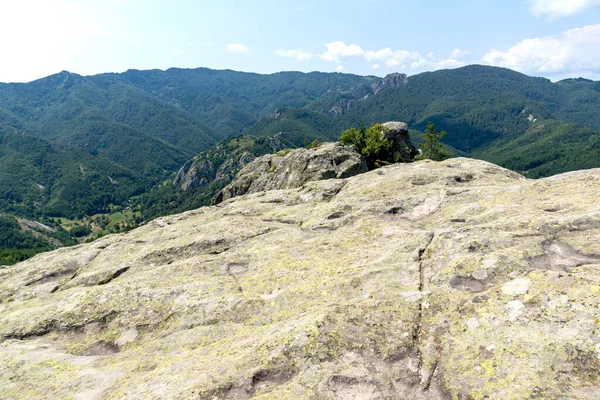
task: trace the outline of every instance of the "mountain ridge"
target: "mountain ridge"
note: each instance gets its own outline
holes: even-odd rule
[[[235,137],[272,137],[284,132],[287,147],[301,147],[313,141],[336,141],[342,131],[353,126],[396,120],[408,122],[412,132],[422,131],[428,122],[434,122],[438,131],[447,130],[446,143],[457,149],[456,154],[481,157],[514,169],[531,177],[542,177],[566,171],[600,165],[595,142],[600,125],[600,82],[577,79],[553,83],[543,78],[533,78],[507,69],[475,65],[454,70],[445,70],[410,76],[392,74],[384,78],[346,74],[285,72],[266,75],[205,69],[131,70],[121,74],[103,74],[85,76],[64,72],[28,83],[0,84],[0,147],[0,162],[5,169],[0,186],[0,211],[30,218],[60,217],[70,219],[132,207],[139,213],[146,203],[138,196],[154,192],[165,194],[158,208],[169,213],[205,204],[210,194],[200,194],[202,201],[181,198],[181,194],[163,186],[184,165],[200,153],[210,152],[225,140]],[[93,175],[76,174],[82,164]],[[541,157],[537,149],[547,149],[551,157]],[[35,185],[45,186],[47,191],[41,196]],[[21,137],[19,146],[10,145],[17,137]],[[110,184],[109,176],[120,184]],[[157,217],[154,210],[145,214]]]

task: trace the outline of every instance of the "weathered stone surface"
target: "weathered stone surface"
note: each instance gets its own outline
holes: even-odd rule
[[[191,187],[195,187],[206,186],[213,180],[216,173],[216,168],[213,162],[208,159],[194,159],[187,162],[180,168],[174,180],[173,184],[180,187],[184,190],[187,190]]]
[[[281,134],[257,139],[245,136],[236,137],[227,142],[222,143],[198,155],[184,164],[176,175],[173,184],[186,191],[194,188],[211,186],[221,188],[227,185],[235,176],[240,169],[255,159],[257,155],[262,155],[266,151],[279,151],[285,147],[281,139]],[[261,150],[258,140],[265,144]]]
[[[396,87],[408,84],[408,76],[405,74],[396,73],[392,73],[385,76],[384,78],[373,83],[371,86],[375,95],[382,90],[391,87]]]
[[[366,99],[370,96],[375,95],[384,89],[396,87],[408,84],[408,75],[397,73],[391,73],[382,78],[377,78],[369,85],[362,84],[353,88],[348,92],[342,93],[343,97],[325,114],[332,116],[337,116],[343,114],[345,110],[352,108],[355,103]],[[278,118],[281,114],[277,111],[273,117]]]
[[[382,124],[386,129],[383,133],[384,138],[391,141],[393,144],[392,152],[395,159],[400,160],[412,160],[419,153],[413,144],[410,137],[408,126],[406,123],[392,121]]]
[[[218,204],[233,197],[270,190],[297,188],[307,182],[312,181],[335,178],[340,179],[350,177],[367,171],[366,165],[361,156],[349,146],[345,146],[340,143],[325,143],[316,148],[310,149],[298,149],[260,157],[242,169],[231,183],[219,192],[213,200],[213,204]]]
[[[426,161],[387,167],[347,179],[308,182],[302,188],[254,193],[222,204],[164,218],[127,233],[102,238],[93,243],[43,254],[23,263],[0,270],[0,385],[2,398],[217,399],[597,399],[600,388],[600,170],[581,171],[535,182],[482,161],[454,159],[439,163]]]
[[[229,158],[220,166],[216,172],[214,182],[218,187],[222,187],[231,182],[235,177],[241,168],[253,161],[257,157],[251,153],[246,151],[241,154],[238,158]]]

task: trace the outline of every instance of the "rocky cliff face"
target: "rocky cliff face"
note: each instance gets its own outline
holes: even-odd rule
[[[231,181],[240,169],[266,151],[281,151],[285,146],[278,134],[274,136],[262,138],[239,137],[222,144],[217,145],[214,149],[201,153],[193,159],[185,163],[178,172],[172,184],[186,191],[191,188],[205,187],[211,185],[222,187]]]
[[[250,163],[240,171],[233,181],[219,192],[213,200],[213,204],[218,204],[228,199],[246,194],[260,192],[268,190],[298,188],[307,182],[335,178],[340,179],[350,177],[367,171],[366,163],[360,155],[349,146],[345,146],[340,143],[325,143],[316,148],[310,149],[299,149],[288,152],[283,152],[263,156]]]
[[[383,89],[405,85],[408,83],[408,75],[397,73],[387,74],[384,78],[377,79],[369,85],[359,85],[353,88],[348,92],[344,94],[343,98],[338,101],[337,104],[327,111],[326,114],[333,116],[341,114],[346,110],[352,107],[354,102],[363,100],[372,95],[375,95]]]
[[[600,170],[583,171],[534,181],[482,161],[454,159],[440,163],[428,162],[395,165],[350,178],[308,182],[299,188],[256,193],[180,215],[159,219],[130,233],[106,237],[92,243],[44,254],[0,272],[0,386],[4,398],[66,398],[329,399],[597,399],[600,392],[600,201]]]
[[[198,157],[187,162],[180,168],[173,182],[174,186],[179,186],[182,190],[187,190],[191,187],[199,187],[208,185],[214,179],[216,172],[215,164],[209,159]]]
[[[385,88],[402,86],[408,84],[408,76],[405,74],[395,73],[386,75],[383,79],[375,81],[371,86],[372,89],[375,95],[376,94]]]

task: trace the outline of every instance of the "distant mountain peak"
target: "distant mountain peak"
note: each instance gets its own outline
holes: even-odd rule
[[[382,79],[375,82],[370,86],[373,88],[375,94],[384,89],[390,87],[396,87],[408,84],[408,77],[406,74],[398,73],[392,73],[387,75]]]
[[[406,74],[398,73],[391,73],[382,78],[378,78],[370,84],[360,84],[354,87],[344,94],[345,96],[341,99],[325,114],[332,116],[336,116],[342,114],[346,110],[352,107],[353,103],[357,101],[365,100],[371,96],[376,95],[384,89],[397,87],[405,85],[408,83],[408,77]]]

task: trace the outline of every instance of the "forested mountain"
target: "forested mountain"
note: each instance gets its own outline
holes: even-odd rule
[[[25,84],[0,84],[0,212],[36,219],[47,218],[78,219],[88,217],[87,225],[92,226],[91,219],[133,206],[148,217],[205,205],[218,187],[217,171],[224,163],[235,167],[228,170],[228,174],[234,173],[247,152],[251,157],[278,150],[255,140],[280,135],[286,148],[301,146],[314,140],[337,140],[341,131],[350,127],[393,120],[407,122],[413,133],[423,130],[428,122],[434,122],[438,131],[447,130],[446,144],[456,148],[455,153],[489,160],[535,178],[572,170],[600,166],[600,83],[584,79],[571,79],[553,83],[547,79],[530,77],[507,69],[483,66],[468,67],[413,75],[392,74],[382,78],[333,73],[313,73],[285,72],[267,75],[205,69],[133,70],[120,74],[103,74],[86,77],[64,72]],[[184,191],[176,182],[176,171],[194,162],[204,157],[214,164],[201,188]]]
[[[127,198],[148,190],[155,184],[160,182],[201,151],[229,137],[237,134],[280,106],[303,106],[332,92],[348,90],[360,82],[367,82],[375,78],[349,75],[316,73],[311,74],[281,73],[268,76],[227,71],[171,69],[167,71],[129,71],[123,74],[105,74],[87,77],[64,72],[26,84],[0,84],[0,210],[33,217],[43,215],[71,217],[83,214],[88,215],[106,211],[109,204],[122,204]]]
[[[286,107],[302,107],[324,97],[346,92],[359,85],[379,81],[379,78],[343,74],[284,72],[268,75],[263,75],[230,71],[218,71],[201,68],[196,70],[172,69],[165,71],[131,71],[118,75],[101,75],[93,78],[100,82],[105,79],[116,78],[144,90],[171,105],[192,115],[197,119],[212,127],[217,139],[223,139],[238,134],[256,122],[259,118],[269,116],[279,108]]]
[[[43,139],[19,133],[0,134],[0,210],[31,218],[39,217],[44,215],[52,217],[80,217],[106,211],[110,204],[121,204],[133,195],[138,194],[151,187],[150,182],[135,170],[124,167],[100,156],[93,155],[80,148],[74,147],[61,147]]]
[[[325,96],[349,90],[359,84],[377,80],[377,78],[340,74],[311,73],[307,74],[293,72],[264,75],[202,69],[189,70],[171,69],[167,71],[131,71],[121,74],[104,74],[86,77],[64,72],[25,84],[0,84],[0,213],[36,219],[55,218],[83,231],[102,230],[94,221],[106,221],[106,215],[120,211],[130,203],[130,199],[145,193],[166,179],[192,157],[229,137],[241,134],[243,130],[283,106],[302,107]],[[5,251],[7,260],[54,247],[52,243],[34,238],[23,239],[22,225],[9,223],[4,226],[6,236],[22,238],[18,247],[11,241],[0,238],[0,252]],[[133,221],[112,222],[112,226],[131,226]],[[179,206],[202,204],[189,198]],[[128,217],[137,219],[139,214],[128,212]],[[73,219],[81,222],[72,225]]]
[[[600,134],[578,124],[548,120],[536,123],[524,133],[513,134],[502,138],[472,153],[474,157],[486,160],[504,166],[513,170],[526,172],[528,177],[535,178],[546,177],[560,172],[600,167]]]
[[[429,121],[434,122],[439,130],[448,130],[447,143],[465,152],[470,152],[487,145],[497,139],[511,135],[523,133],[542,120],[553,119],[580,124],[596,131],[600,131],[600,83],[586,80],[568,80],[555,83],[543,78],[533,78],[507,69],[481,66],[471,66],[458,69],[424,73],[408,78],[405,84],[387,88],[365,99],[355,100],[345,97],[335,103],[316,102],[302,109],[282,109],[276,118],[265,119],[249,129],[248,133],[285,131],[290,130],[312,134],[319,130],[333,133],[332,139],[341,129],[359,124],[393,120],[405,121],[413,129],[422,130]],[[329,116],[335,111],[339,112],[333,117]],[[339,107],[340,102],[347,107]]]

